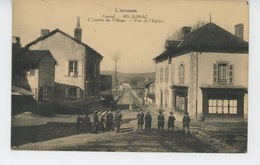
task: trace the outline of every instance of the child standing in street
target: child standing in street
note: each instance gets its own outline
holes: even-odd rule
[[[168,129],[169,131],[171,127],[172,131],[173,133],[174,131],[174,123],[176,119],[175,118],[173,115],[173,112],[170,112],[170,115],[168,119]]]
[[[84,115],[80,114],[77,119],[77,132],[78,134],[82,134],[83,130],[83,116]]]
[[[183,131],[185,134],[185,128],[187,128],[187,132],[190,133],[189,128],[189,126],[191,121],[189,115],[189,114],[187,111],[183,117],[183,121],[182,119],[183,125]]]
[[[165,118],[163,114],[162,115],[162,111],[159,111],[159,114],[157,118],[158,120],[158,130],[160,130],[161,129],[163,133],[164,122]]]

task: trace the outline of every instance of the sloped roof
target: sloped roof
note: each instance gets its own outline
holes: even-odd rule
[[[57,28],[58,29],[56,29],[45,35],[40,37],[33,41],[27,44],[25,47],[29,48],[31,46],[55,34],[58,32],[62,34],[76,42],[84,46],[85,46],[86,49],[92,54],[100,56],[102,59],[103,57],[103,56],[95,50],[86,44],[78,40],[66,33]]]
[[[148,88],[153,82],[154,84],[154,81],[150,81],[152,82],[149,82],[145,84],[145,88]]]
[[[12,95],[24,95],[33,96],[34,94],[30,91],[26,89],[16,86],[12,86]]]
[[[21,63],[32,64],[37,64],[41,61],[40,60],[47,56],[50,56],[54,61],[56,65],[57,63],[57,62],[50,51],[51,50],[29,50],[24,54],[20,55],[17,60],[17,61]]]
[[[248,42],[245,41],[215,24],[211,22],[185,35],[180,39],[181,41],[177,47],[176,46],[179,41],[173,41],[169,42],[169,47],[162,53],[153,59],[154,60],[159,60],[163,58],[167,57],[171,54],[172,55],[181,54],[181,52],[189,51],[208,52],[227,52],[231,53],[242,52],[248,52]]]

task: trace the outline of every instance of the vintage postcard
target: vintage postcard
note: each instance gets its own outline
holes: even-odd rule
[[[12,7],[12,73],[11,150],[84,151],[117,152],[166,152],[197,153],[247,153],[248,149],[248,76],[249,42],[249,2],[242,0],[208,1],[182,0],[141,0],[137,1],[123,0],[13,0]]]

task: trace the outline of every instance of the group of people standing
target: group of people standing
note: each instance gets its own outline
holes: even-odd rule
[[[115,116],[109,111],[106,116],[102,115],[101,119],[99,120],[98,114],[95,112],[93,116],[93,126],[89,117],[86,113],[83,119],[83,114],[80,114],[77,119],[77,132],[78,134],[87,133],[97,133],[100,131],[105,132],[106,130],[109,131],[113,131],[116,129],[117,134],[120,130],[120,127],[122,123],[122,115],[119,110],[117,110]]]
[[[148,111],[144,117],[144,114],[140,108],[138,115],[137,116],[137,123],[138,127],[137,130],[142,130],[143,126],[144,123],[145,125],[145,130],[150,129],[151,129],[152,117]],[[162,112],[163,111],[159,111],[159,114],[157,118],[158,122],[157,127],[158,125],[158,130],[164,131],[164,128],[165,118]],[[184,133],[186,128],[189,133],[189,127],[190,121],[191,121],[189,116],[188,113],[185,113],[185,114],[182,121],[183,125],[183,131]],[[173,115],[173,112],[170,112],[170,114],[168,118],[168,130],[172,130],[170,131],[174,132],[174,124],[176,119]]]
[[[118,133],[122,124],[122,115],[118,109],[115,114],[116,115],[113,115],[110,110],[106,115],[105,117],[103,114],[99,121],[99,118],[96,112],[94,113],[93,118],[93,126],[90,119],[91,118],[86,113],[83,119],[83,114],[80,114],[78,118],[77,119],[77,132],[78,134],[87,133],[97,133],[100,131],[104,132],[107,131],[116,131],[116,133]],[[137,130],[141,130],[143,129],[143,125],[145,125],[145,130],[147,130],[151,129],[152,121],[152,117],[149,110],[145,116],[141,109],[139,109],[139,111],[137,115],[137,124],[138,126]],[[163,111],[159,111],[159,114],[157,118],[158,124],[157,123],[158,129],[159,130],[164,131],[165,118],[162,112]],[[186,112],[182,119],[183,127],[183,131],[184,133],[187,128],[188,133],[189,131],[189,126],[191,121],[189,116]],[[168,130],[170,130],[174,133],[174,127],[176,118],[173,116],[173,112],[170,112],[170,114],[168,118]]]

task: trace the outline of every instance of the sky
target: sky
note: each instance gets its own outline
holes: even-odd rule
[[[164,51],[164,43],[168,36],[181,27],[193,25],[199,20],[209,21],[211,15],[212,22],[234,34],[234,26],[238,23],[244,23],[245,33],[244,38],[248,42],[248,26],[249,8],[246,2],[237,0],[215,1],[187,1],[167,0],[163,1],[157,0],[140,0],[136,1],[124,0],[76,0],[13,0],[13,20],[12,35],[20,37],[23,46],[39,37],[40,35],[40,29],[47,29],[54,30],[57,28],[72,36],[74,35],[74,29],[77,21],[76,17],[80,17],[80,22],[82,30],[82,41],[90,46],[100,53],[104,58],[101,63],[101,71],[110,71],[114,69],[114,63],[110,56],[119,51],[121,56],[118,62],[118,72],[132,73],[155,72],[155,64],[152,59]],[[117,18],[126,20],[126,22],[115,22],[110,18],[110,22],[106,22],[106,17],[113,16]],[[137,12],[115,12],[121,9],[134,10]],[[138,19],[143,22],[135,22],[132,15],[135,17],[145,17]],[[103,19],[102,23],[93,19]],[[150,20],[161,20],[156,23]],[[127,15],[130,18],[123,18]]]

